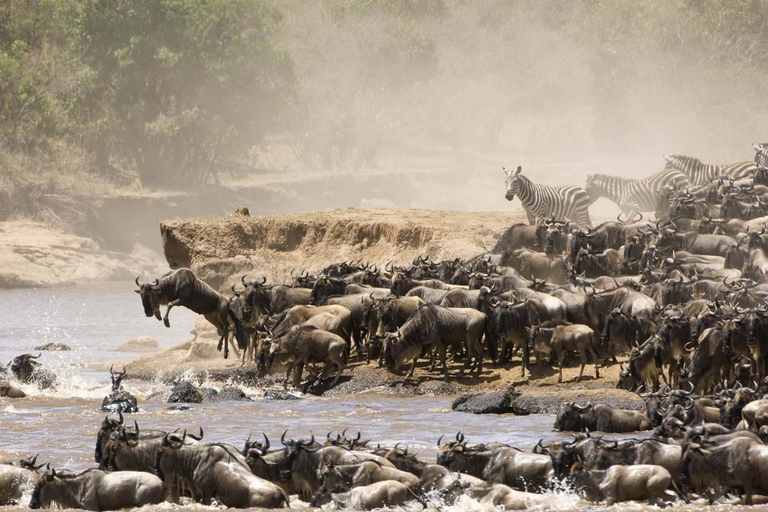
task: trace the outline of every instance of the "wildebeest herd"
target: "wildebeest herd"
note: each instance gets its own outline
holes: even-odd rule
[[[555,419],[554,430],[576,432],[572,441],[541,441],[528,450],[497,443],[471,445],[461,432],[446,442],[439,438],[436,464],[425,462],[406,448],[374,446],[360,437],[329,433],[323,443],[280,436],[281,445],[273,450],[269,438],[245,441],[242,449],[223,443],[203,443],[203,432],[142,430],[119,419],[105,418],[98,435],[95,458],[101,467],[76,474],[41,467],[34,459],[0,467],[0,481],[34,488],[31,505],[105,509],[146,504],[187,496],[205,505],[213,500],[230,507],[284,507],[292,494],[315,505],[333,502],[342,507],[364,510],[434,500],[450,504],[463,494],[508,510],[536,506],[547,508],[554,496],[542,493],[561,479],[589,500],[613,502],[636,500],[653,502],[707,498],[711,503],[728,493],[741,496],[751,505],[754,494],[768,495],[768,380],[768,235],[766,231],[768,195],[768,144],[755,145],[756,162],[711,167],[689,157],[667,157],[667,168],[645,180],[628,180],[598,175],[589,178],[586,188],[537,186],[517,171],[507,171],[507,199],[521,198],[532,225],[514,224],[491,251],[469,259],[434,260],[425,254],[405,265],[345,261],[311,272],[291,273],[291,284],[268,284],[266,278],[241,277],[228,296],[215,291],[188,269],[177,269],[150,283],[137,283],[146,315],[170,323],[159,306],[183,306],[203,315],[219,329],[219,347],[227,358],[231,333],[244,362],[266,372],[282,364],[286,370],[285,382],[300,388],[305,365],[310,375],[306,384],[333,377],[333,386],[353,359],[397,372],[410,361],[409,378],[422,357],[449,379],[447,357],[464,362],[461,371],[481,375],[484,363],[541,374],[543,365],[556,361],[560,378],[568,355],[579,354],[580,380],[590,359],[598,378],[601,365],[621,364],[617,388],[637,393],[645,402],[645,411],[615,409],[604,404],[565,402]],[[593,227],[585,208],[601,195],[620,205],[625,215]],[[609,440],[594,432],[640,432],[649,433],[633,439]],[[29,356],[19,363],[38,373]],[[655,211],[655,220],[642,220],[648,210]]]

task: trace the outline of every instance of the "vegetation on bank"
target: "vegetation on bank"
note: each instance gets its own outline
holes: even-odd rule
[[[470,2],[459,0],[77,0],[22,0],[0,3],[0,218],[23,212],[76,217],[84,212],[77,198],[113,186],[179,188],[217,182],[273,165],[266,150],[275,140],[283,141],[297,164],[312,169],[355,169],[416,162],[435,147],[463,156],[495,147],[509,154],[546,154],[556,161],[573,161],[590,152],[633,155],[676,150],[668,146],[671,137],[681,150],[699,148],[711,158],[742,154],[748,137],[764,128],[762,106],[768,86],[768,0],[600,0],[596,1],[538,0]],[[707,154],[713,146],[727,154]]]

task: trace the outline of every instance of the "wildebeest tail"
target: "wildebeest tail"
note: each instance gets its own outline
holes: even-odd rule
[[[687,496],[681,491],[674,480],[672,480],[671,485],[676,494],[687,504],[691,503]]]

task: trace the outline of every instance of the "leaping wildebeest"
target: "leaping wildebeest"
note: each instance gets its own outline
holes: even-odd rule
[[[228,358],[229,348],[230,318],[235,326],[235,336],[238,346],[242,350],[246,349],[248,344],[248,336],[242,322],[232,310],[230,306],[231,299],[219,293],[206,283],[198,278],[193,271],[187,268],[181,268],[172,271],[151,283],[140,284],[138,276],[135,281],[140,290],[135,290],[141,297],[145,313],[147,317],[155,316],[158,320],[162,320],[166,326],[170,328],[169,313],[173,307],[182,306],[202,315],[212,324],[216,327],[221,337],[218,344],[219,352],[224,345],[224,359]],[[167,305],[166,315],[161,318],[160,305]]]

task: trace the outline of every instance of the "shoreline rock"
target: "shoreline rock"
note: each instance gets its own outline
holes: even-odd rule
[[[37,346],[33,349],[39,351],[70,351],[73,349],[65,344],[59,343],[49,343]]]
[[[157,340],[149,336],[141,336],[125,343],[116,349],[120,352],[146,353],[159,351],[161,348]]]

